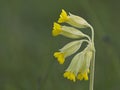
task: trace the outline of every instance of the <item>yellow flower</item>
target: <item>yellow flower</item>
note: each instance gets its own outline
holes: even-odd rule
[[[83,18],[76,15],[74,15],[70,13],[69,14],[68,16],[66,12],[66,11],[62,9],[62,11],[60,15],[60,18],[58,19],[58,23],[62,23],[65,22],[71,25],[79,28],[83,28],[90,27],[90,23],[89,25],[88,22],[84,19]]]
[[[59,64],[63,64],[65,60],[64,55],[64,53],[59,52],[55,52],[54,55],[54,57],[58,59]]]
[[[74,57],[71,62],[69,66],[64,74],[64,77],[70,80],[76,81],[71,77],[70,79],[70,74],[65,74],[69,72],[69,73],[73,73],[72,74],[75,78],[76,79],[77,78],[79,80],[84,80],[82,79],[87,80],[88,80],[88,76],[90,64],[90,62],[92,58],[92,50],[91,52],[89,47],[88,45],[87,49],[86,49],[83,51],[74,56]]]
[[[84,80],[82,79],[87,80],[88,80],[88,78],[89,68],[88,71],[84,72],[86,73],[81,73],[79,72],[77,76],[77,79],[80,80]]]
[[[80,48],[83,42],[87,42],[87,46],[81,51],[74,56],[70,64],[67,69],[66,68],[64,75],[63,73],[64,78],[66,78],[73,81],[74,83],[77,80],[88,80],[89,78],[88,73],[89,75],[90,61],[92,66],[91,68],[91,72],[92,72],[91,76],[92,79],[93,78],[94,74],[94,65],[95,55],[94,38],[94,31],[92,26],[84,19],[83,18],[76,15],[70,14],[72,13],[67,14],[65,10],[62,9],[62,11],[58,20],[58,23],[54,22],[53,26],[52,35],[55,36],[61,35],[72,39],[78,39],[75,41],[73,41],[67,44],[63,47],[57,52],[54,53],[54,57],[56,58],[59,63],[59,64],[63,64],[65,61],[65,59],[73,54],[75,54]],[[88,26],[91,30],[91,34],[90,36],[80,31],[79,29],[83,28],[87,28]],[[65,26],[58,24],[61,23],[65,23],[69,24],[69,26],[63,25]],[[92,58],[92,63],[91,61]],[[93,81],[89,81],[91,82]]]
[[[60,52],[55,52],[54,55],[55,59],[56,57],[58,61],[60,64],[63,64],[65,60],[65,58],[73,54],[78,51],[79,47],[80,48],[83,41],[79,40],[75,41],[74,41],[67,44],[62,48],[58,51]]]
[[[58,23],[62,23],[67,21],[69,17],[68,16],[65,10],[63,8],[62,11],[60,15],[60,18],[58,19]]]
[[[61,25],[59,25],[59,24],[54,22],[52,33],[53,36],[57,36],[58,35],[62,32]]]
[[[66,78],[75,82],[76,81],[75,76],[75,74],[71,72],[66,71],[63,76]]]
[[[53,36],[62,35],[69,38],[73,38],[73,39],[86,37],[88,35],[86,35],[79,30],[75,28],[68,26],[61,26],[60,24],[56,23],[54,23],[53,28],[52,34]]]

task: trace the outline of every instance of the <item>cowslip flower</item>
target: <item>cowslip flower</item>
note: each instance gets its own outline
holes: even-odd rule
[[[95,55],[94,38],[94,31],[92,26],[84,19],[83,18],[72,14],[70,12],[68,16],[66,12],[66,11],[62,9],[62,11],[60,15],[60,18],[58,19],[58,23],[54,22],[52,33],[53,36],[63,35],[63,36],[74,39],[78,39],[80,40],[73,41],[65,45],[63,48],[59,49],[59,51],[54,53],[54,57],[57,58],[58,62],[61,64],[63,64],[66,58],[70,56],[75,53],[77,53],[73,58],[70,64],[63,75],[66,78],[75,82],[77,78],[77,80],[88,80],[88,74],[91,73],[91,77],[90,82],[92,82],[91,87],[93,83],[94,71],[94,67]],[[89,35],[85,34],[78,29],[85,28],[89,27],[91,31],[91,38]],[[78,53],[76,52],[80,49],[83,42],[87,42],[87,46],[81,51]],[[72,26],[66,26],[60,25],[60,23],[64,23],[64,22],[69,24]],[[90,67],[91,65],[92,65],[91,70]],[[86,37],[88,38],[83,38]],[[93,88],[92,86],[91,88]],[[89,70],[90,68],[90,71]]]
[[[69,66],[66,70],[66,71],[63,76],[66,78],[75,82],[77,77],[78,80],[84,80],[82,79],[87,80],[88,80],[88,76],[90,64],[90,62],[92,58],[93,53],[90,48],[91,47],[88,47],[83,51],[74,56]]]
[[[64,23],[64,22],[76,27],[81,28],[85,28],[90,26],[86,20],[81,17],[74,15],[70,13],[69,14],[68,16],[66,12],[63,8],[62,11],[60,15],[60,18],[58,19],[58,23]]]
[[[54,23],[52,33],[53,36],[62,35],[66,37],[76,39],[74,38],[78,39],[76,38],[82,38],[87,36],[79,30],[75,28],[68,26],[63,26],[55,22]]]
[[[78,51],[81,46],[81,45],[83,41],[81,40],[76,40],[78,41],[73,41],[65,45],[63,48],[59,49],[59,52],[55,52],[54,55],[55,59],[56,57],[58,61],[60,63],[58,64],[63,64],[65,60],[65,58],[73,54]]]

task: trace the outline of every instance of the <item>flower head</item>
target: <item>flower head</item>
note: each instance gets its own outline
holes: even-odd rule
[[[87,80],[89,79],[88,74],[89,74],[90,62],[92,66],[90,71],[91,73],[92,71],[91,76],[92,79],[89,80],[92,80],[94,75],[94,65],[95,55],[94,38],[94,32],[93,28],[86,20],[79,16],[71,14],[72,13],[67,14],[65,10],[62,9],[62,11],[60,15],[60,18],[58,19],[58,23],[54,22],[52,33],[53,36],[61,35],[72,39],[78,39],[67,44],[63,47],[57,52],[54,53],[54,57],[58,59],[56,60],[60,63],[58,64],[63,64],[65,62],[66,58],[72,55],[73,54],[77,53],[73,58],[70,64],[63,75],[66,78],[75,82],[77,78],[77,80]],[[78,29],[85,28],[86,28],[89,27],[91,31],[91,37],[88,35],[82,32]],[[80,49],[83,42],[87,42],[87,45],[83,50],[78,53],[76,52]],[[66,23],[70,25],[70,26],[63,25],[57,24],[59,23]],[[92,82],[93,85],[93,81],[89,81]]]
[[[55,52],[54,55],[55,59],[56,57],[58,61],[60,64],[63,64],[65,60],[65,58],[73,54],[78,51],[79,47],[80,48],[83,41],[79,40],[75,41],[74,41],[67,44],[62,48],[58,51],[60,52]]]
[[[73,39],[86,37],[86,35],[79,30],[75,28],[68,26],[61,26],[60,24],[56,23],[54,23],[53,28],[52,34],[53,36],[62,35],[69,38],[73,38]]]
[[[68,79],[69,79],[69,78],[70,76],[70,74],[65,74],[69,72],[69,73],[73,73],[72,74],[75,78],[75,80],[74,79],[70,79],[71,80],[75,81],[76,79],[77,78],[79,80],[84,80],[82,79],[87,80],[88,80],[88,76],[89,70],[90,62],[92,58],[92,51],[91,51],[88,49],[85,50],[77,54],[72,60],[69,66],[64,74],[64,77]]]
[[[68,16],[66,12],[66,11],[62,9],[62,11],[60,15],[60,18],[58,19],[58,23],[62,23],[65,22],[73,26],[80,28],[85,28],[90,26],[84,18],[83,20],[83,18],[76,15],[74,15],[70,13],[69,14]]]

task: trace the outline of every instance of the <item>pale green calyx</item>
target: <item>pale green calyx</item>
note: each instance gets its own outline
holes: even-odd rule
[[[67,57],[73,54],[78,51],[81,46],[81,45],[83,42],[83,40],[76,40],[78,41],[73,41],[65,45],[63,48],[59,49],[59,51],[64,53],[65,57]]]
[[[75,28],[68,26],[62,26],[62,32],[60,34],[66,37],[75,39],[80,38],[86,37],[86,35],[79,30]]]
[[[74,39],[78,39],[79,37],[79,39],[84,37],[88,37],[86,38],[90,37],[88,36],[80,31],[80,30],[70,26],[64,26],[66,25],[63,26],[55,22],[54,21],[52,33],[53,36],[62,35],[66,37]]]
[[[81,74],[79,73],[83,74],[87,72],[88,72],[90,64],[90,62],[92,58],[93,53],[90,48],[91,47],[87,47],[86,49],[74,56],[69,66],[66,71],[69,71],[75,74],[76,78],[78,75],[79,74]]]
[[[81,28],[85,28],[90,26],[89,25],[87,21],[81,17],[79,16],[74,15],[70,13],[69,12],[69,17],[68,15],[69,19],[65,22],[75,27]]]

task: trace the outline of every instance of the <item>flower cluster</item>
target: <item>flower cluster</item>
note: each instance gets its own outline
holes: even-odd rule
[[[67,44],[62,48],[58,51],[54,53],[54,57],[58,59],[59,64],[63,64],[65,62],[66,58],[77,52],[81,47],[81,44],[82,46],[83,42],[86,42],[87,44],[86,48],[82,51],[77,53],[73,58],[68,68],[66,69],[64,74],[62,75],[66,78],[75,82],[77,80],[75,79],[82,80],[88,80],[89,69],[90,67],[90,63],[93,58],[93,54],[95,53],[94,42],[94,32],[92,26],[85,20],[81,17],[74,15],[70,13],[69,14],[69,15],[67,14],[65,10],[62,9],[62,11],[60,15],[60,19],[59,17],[57,24],[55,21],[53,26],[52,35],[55,36],[62,35],[68,38],[76,39],[78,40],[75,40]],[[86,34],[85,34],[78,29],[82,29],[80,28],[90,28],[92,32],[91,37]],[[68,26],[64,25],[64,26],[59,24],[62,23],[66,23],[70,25]]]

